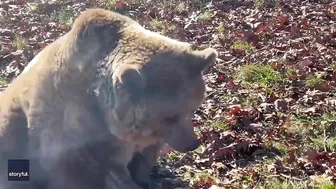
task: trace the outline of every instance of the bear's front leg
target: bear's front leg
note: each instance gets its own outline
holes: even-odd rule
[[[153,145],[152,145],[144,149],[144,151],[142,152],[135,153],[131,161],[130,163],[129,161],[128,167],[131,176],[134,182],[136,183],[144,189],[150,189],[151,187],[151,183],[150,174],[153,167],[156,163],[158,156],[158,154],[160,150],[162,145],[160,143]]]

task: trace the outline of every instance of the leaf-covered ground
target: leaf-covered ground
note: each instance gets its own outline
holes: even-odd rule
[[[0,60],[1,78],[0,83],[3,87],[20,73],[31,59],[44,47],[69,30],[78,13],[90,7],[101,7],[119,12],[133,18],[149,29],[179,40],[190,42],[201,48],[210,46],[216,48],[220,54],[217,64],[204,75],[207,85],[206,100],[195,114],[195,128],[203,144],[194,152],[183,154],[170,151],[169,147],[165,148],[159,164],[168,169],[153,169],[153,178],[171,177],[163,182],[166,188],[183,187],[188,186],[192,188],[291,188],[310,188],[329,189],[336,188],[336,21],[336,2],[331,0],[187,0],[131,0],[125,1],[103,0],[0,0]]]

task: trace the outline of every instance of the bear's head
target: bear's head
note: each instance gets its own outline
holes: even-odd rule
[[[113,77],[115,88],[115,98],[114,119],[119,121],[119,125],[126,128],[131,128],[129,140],[139,144],[148,140],[145,139],[162,140],[178,151],[183,152],[191,151],[197,148],[200,144],[195,133],[192,118],[195,112],[204,100],[205,90],[205,85],[202,75],[203,71],[214,64],[218,55],[216,50],[209,48],[202,50],[193,50],[190,44],[180,42],[145,31],[141,31],[146,33],[132,39],[136,44],[129,49],[135,49],[130,54],[128,59],[116,67]]]

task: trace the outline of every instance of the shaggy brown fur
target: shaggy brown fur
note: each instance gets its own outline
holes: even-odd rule
[[[158,151],[164,142],[168,143],[176,150],[183,152],[193,150],[200,145],[193,131],[191,117],[204,98],[205,87],[201,72],[215,62],[218,53],[211,48],[200,51],[193,51],[190,44],[181,42],[147,31],[131,19],[116,13],[100,9],[90,9],[83,12],[76,20],[71,30],[41,51],[33,65],[15,80],[11,84],[0,96],[0,170],[6,170],[7,159],[27,158],[31,160],[31,181],[25,183],[9,182],[3,172],[0,173],[0,189],[32,188],[55,189],[63,188],[76,189],[135,189],[147,186],[151,166],[155,163]],[[136,158],[135,154],[140,154],[140,158]]]

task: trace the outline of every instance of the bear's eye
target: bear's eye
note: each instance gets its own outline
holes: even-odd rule
[[[174,123],[178,121],[180,117],[180,115],[173,115],[175,116],[171,116],[166,118],[161,121],[166,124],[170,124]]]

